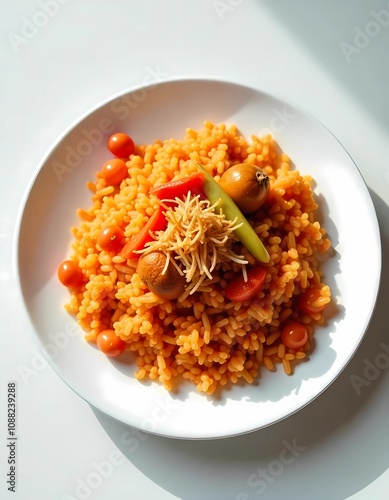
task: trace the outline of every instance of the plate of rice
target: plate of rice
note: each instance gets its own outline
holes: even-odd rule
[[[374,208],[362,176],[338,140],[312,116],[266,93],[239,84],[208,79],[178,79],[133,89],[107,100],[70,127],[46,155],[27,188],[20,212],[16,260],[22,301],[42,353],[64,382],[92,406],[124,423],[144,431],[173,438],[208,439],[238,435],[266,427],[293,414],[315,399],[338,377],[360,345],[373,314],[381,271],[380,235]],[[360,284],[361,236],[364,240],[369,269]]]

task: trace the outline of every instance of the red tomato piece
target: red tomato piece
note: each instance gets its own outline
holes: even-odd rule
[[[63,285],[69,288],[77,288],[81,286],[83,282],[83,275],[82,271],[76,262],[71,260],[67,260],[62,262],[58,268],[57,274],[59,279]]]
[[[247,275],[247,281],[244,281],[243,274],[234,279],[227,287],[225,293],[228,299],[235,302],[242,302],[251,299],[259,293],[264,284],[267,272],[264,267],[256,267],[248,270]]]
[[[283,328],[281,334],[281,339],[284,345],[289,348],[296,350],[301,348],[305,345],[308,340],[308,332],[306,327],[302,323],[295,321],[289,321]]]
[[[123,231],[116,225],[111,225],[102,229],[99,234],[97,238],[97,242],[101,249],[108,252],[118,251],[121,246],[122,246],[123,242]]]
[[[109,138],[108,143],[108,147],[111,152],[116,156],[122,158],[127,158],[134,153],[135,149],[134,141],[131,138],[131,137],[124,133],[115,133]]]
[[[299,300],[299,307],[305,314],[309,315],[316,314],[322,312],[326,305],[321,305],[319,306],[315,305],[316,300],[321,297],[321,293],[319,288],[310,288],[304,292],[301,296]]]
[[[111,329],[108,329],[103,331],[98,334],[96,339],[97,347],[105,354],[110,357],[116,357],[123,353],[125,349],[126,344],[120,337],[116,335],[115,331]]]

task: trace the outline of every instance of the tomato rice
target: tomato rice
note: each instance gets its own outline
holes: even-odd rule
[[[235,126],[206,122],[201,130],[187,129],[182,139],[157,140],[151,144],[137,146],[127,162],[128,177],[117,187],[107,185],[103,177],[87,184],[92,193],[92,206],[79,210],[80,224],[71,230],[74,238],[71,258],[78,263],[88,282],[79,290],[74,290],[66,307],[86,332],[86,340],[94,343],[100,331],[110,328],[126,343],[126,349],[132,352],[137,365],[135,375],[138,379],[159,381],[168,390],[176,389],[182,379],[188,379],[201,393],[212,394],[219,388],[242,380],[249,384],[257,380],[262,367],[273,372],[280,365],[286,374],[292,374],[296,364],[308,359],[316,326],[325,322],[324,313],[304,314],[297,305],[302,293],[312,287],[320,289],[319,303],[324,306],[331,301],[330,288],[323,281],[320,265],[332,246],[326,232],[317,219],[317,206],[311,186],[312,178],[299,172],[271,136],[244,138]],[[248,219],[270,254],[265,285],[254,299],[243,302],[233,302],[227,299],[224,292],[229,282],[239,270],[239,265],[232,262],[228,270],[216,273],[211,291],[199,291],[176,300],[164,300],[151,293],[140,280],[136,270],[136,259],[126,259],[115,253],[99,250],[95,240],[102,229],[113,224],[123,229],[126,240],[137,234],[159,206],[157,200],[148,194],[152,187],[195,172],[197,160],[217,179],[232,165],[245,162],[260,166],[270,178],[270,192],[264,205]],[[282,326],[291,319],[304,323],[308,331],[308,342],[301,349],[293,350],[283,344],[281,338]],[[256,261],[241,244],[240,252],[251,265]]]

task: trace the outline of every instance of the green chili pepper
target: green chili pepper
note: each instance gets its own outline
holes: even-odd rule
[[[236,220],[237,224],[242,224],[234,232],[236,236],[251,254],[259,261],[265,263],[269,262],[270,257],[264,245],[250,224],[230,197],[219,185],[200,163],[197,162],[198,169],[205,174],[203,185],[204,192],[211,203],[214,204],[218,202],[218,207],[220,207],[226,218],[231,221]]]

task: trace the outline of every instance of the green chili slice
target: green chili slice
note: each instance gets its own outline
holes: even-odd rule
[[[218,207],[220,207],[226,218],[231,221],[236,220],[237,224],[242,224],[234,232],[236,236],[249,252],[259,261],[265,263],[269,262],[270,257],[265,247],[253,228],[230,197],[219,185],[203,166],[197,162],[198,169],[205,174],[203,185],[204,192],[211,203],[214,204],[218,202]]]

